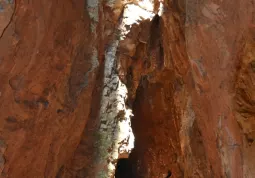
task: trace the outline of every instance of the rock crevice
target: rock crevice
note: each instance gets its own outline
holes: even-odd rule
[[[0,177],[78,177],[99,178],[124,177],[122,171],[130,173],[128,177],[143,178],[176,177],[222,177],[245,178],[254,177],[254,109],[254,85],[255,81],[254,42],[254,2],[246,0],[203,1],[181,0],[168,1],[164,0],[108,0],[104,1],[94,0],[61,1],[41,0],[20,1],[0,0],[0,162]]]

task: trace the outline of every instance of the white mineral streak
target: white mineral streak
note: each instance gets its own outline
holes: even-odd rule
[[[160,1],[160,4],[158,14],[160,16],[162,16],[164,12],[164,7],[162,1]]]
[[[102,95],[100,113],[100,127],[98,135],[98,150],[99,154],[97,157],[97,162],[98,170],[96,177],[99,178],[109,178],[114,177],[115,167],[116,161],[119,157],[119,156],[124,154],[128,155],[134,147],[134,137],[131,126],[131,122],[132,110],[128,109],[125,104],[127,97],[127,89],[125,85],[121,82],[116,69],[116,53],[120,40],[124,40],[126,36],[129,32],[127,26],[131,27],[134,24],[139,24],[142,20],[151,19],[156,15],[136,5],[129,4],[124,7],[123,19],[119,27],[121,38],[117,38],[111,44],[108,48],[105,53],[104,83],[104,87]]]
[[[97,0],[87,0],[87,8],[89,16],[91,20],[91,25],[90,27],[92,32],[95,32],[96,30],[99,19],[99,8],[98,10],[99,1]]]

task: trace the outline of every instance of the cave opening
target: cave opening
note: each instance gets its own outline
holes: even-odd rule
[[[115,178],[134,178],[134,175],[132,171],[132,165],[129,159],[130,158],[122,158],[118,159],[115,171]]]

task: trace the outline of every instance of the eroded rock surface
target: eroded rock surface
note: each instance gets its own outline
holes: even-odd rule
[[[201,0],[197,1],[189,0],[136,0],[132,1],[116,0],[101,1],[97,0],[64,0],[60,1],[40,0],[21,1],[0,0],[0,167],[0,177],[59,177],[113,178],[116,171],[117,177],[125,177],[118,168],[123,168],[122,162],[127,165],[129,176],[137,178],[184,177],[210,177],[253,178],[255,173],[254,145],[255,133],[254,121],[255,117],[255,37],[254,0],[227,0],[221,1]]]

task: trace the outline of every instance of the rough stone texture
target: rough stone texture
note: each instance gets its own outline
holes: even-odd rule
[[[117,145],[116,140],[104,133],[104,129],[109,129],[114,134],[122,132],[115,128],[116,123],[112,123],[115,117],[122,118],[118,113],[118,104],[124,104],[123,108],[132,108],[134,117],[130,120],[135,137],[135,146],[127,162],[132,167],[129,171],[133,177],[142,178],[178,177],[201,177],[252,178],[255,174],[254,144],[255,134],[255,32],[255,0],[249,0],[153,0],[126,1],[122,0],[97,1],[90,0],[54,0],[18,0],[20,1],[0,0],[0,147],[0,177],[39,177],[89,177],[109,178],[107,164],[115,164],[119,155],[109,158],[116,150],[111,150],[109,145]],[[105,87],[116,85],[106,81],[108,69],[112,71],[118,83],[126,87],[128,92],[128,98],[123,99],[109,110],[114,114],[107,114],[107,101],[112,102],[114,92],[107,93]],[[145,18],[136,13],[127,16],[126,10],[129,5],[152,15]],[[107,66],[111,56],[113,60],[111,66]],[[117,170],[119,178],[122,173]],[[107,155],[104,160],[103,152]],[[102,175],[97,174],[102,171]]]
[[[15,11],[10,23],[1,20],[1,25],[7,25],[0,39],[0,79],[1,83],[0,88],[0,114],[0,139],[6,148],[0,147],[0,165],[1,177],[55,177],[61,166],[67,162],[72,156],[75,149],[80,142],[81,134],[89,117],[90,107],[92,92],[95,83],[92,59],[93,54],[92,49],[96,44],[90,31],[90,22],[85,6],[84,1],[71,1],[67,0],[59,1],[44,0],[40,1],[28,1],[22,0],[16,2]]]
[[[1,21],[0,26],[0,34],[2,37],[4,32],[8,27],[8,26],[10,23],[13,17],[14,12],[15,4],[13,0],[1,0],[0,3],[0,23]]]

